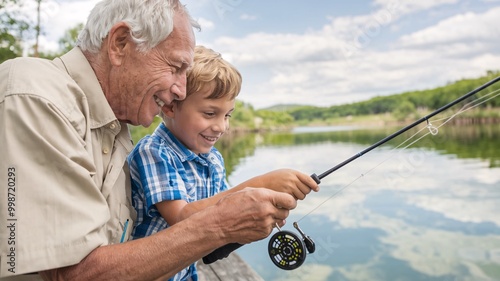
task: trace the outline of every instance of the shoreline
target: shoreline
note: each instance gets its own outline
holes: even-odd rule
[[[378,116],[362,116],[355,118],[345,118],[327,121],[317,120],[306,123],[301,122],[285,126],[264,128],[253,128],[251,129],[239,127],[234,127],[230,129],[231,133],[254,133],[277,132],[290,132],[297,128],[316,127],[350,127],[348,128],[376,127],[380,128],[390,126],[397,126],[404,127],[418,120],[423,117],[416,118],[413,120],[399,121],[387,116],[382,117],[377,115]],[[500,117],[458,117],[460,118],[455,118],[448,123],[452,125],[474,125],[478,124],[485,125],[491,125],[500,124]]]

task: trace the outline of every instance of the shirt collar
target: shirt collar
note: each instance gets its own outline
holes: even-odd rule
[[[89,105],[91,124],[92,129],[98,128],[110,123],[117,119],[108,102],[103,92],[100,84],[96,76],[94,71],[86,58],[78,47],[76,47],[59,58],[65,66],[67,72],[80,87],[86,95]]]

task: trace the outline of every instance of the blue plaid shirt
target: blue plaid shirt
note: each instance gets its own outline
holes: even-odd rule
[[[228,189],[223,157],[214,146],[209,153],[197,155],[188,149],[161,123],[151,136],[147,136],[140,140],[128,157],[130,168],[133,204],[137,212],[137,217],[132,234],[133,239],[149,236],[169,226],[156,208],[154,204],[167,200],[184,200],[188,203],[209,197]],[[197,272],[194,264],[169,279],[173,281],[186,280],[191,277],[193,281],[197,281]]]

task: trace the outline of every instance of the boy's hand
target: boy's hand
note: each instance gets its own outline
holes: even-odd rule
[[[319,185],[308,175],[295,170],[289,169],[279,169],[259,176],[255,178],[260,181],[258,186],[262,186],[269,189],[290,194],[296,198],[301,200],[305,198],[312,190],[316,192],[319,191]]]

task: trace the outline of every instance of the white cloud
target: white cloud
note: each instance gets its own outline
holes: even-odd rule
[[[80,1],[51,1],[43,2],[41,8],[41,20],[43,33],[40,39],[41,43],[40,45],[43,50],[52,51],[57,51],[58,47],[58,40],[63,37],[65,32],[69,29],[74,28],[77,24],[81,23],[85,24],[90,11],[99,0],[82,0]]]
[[[243,38],[239,38],[221,37],[215,40],[214,43],[217,49],[224,53],[230,53],[237,64],[242,65],[253,65],[257,64],[266,65],[295,64],[299,61],[319,60],[325,58],[321,56],[327,55],[333,58],[338,58],[342,57],[341,49],[338,45],[342,42],[333,37],[326,37],[321,34],[304,34],[302,35],[289,33],[273,34],[260,32],[251,34]],[[318,54],[323,55],[318,57]]]
[[[279,103],[297,103],[323,106],[363,100],[376,95],[393,94],[408,91],[440,86],[446,83],[467,77],[475,77],[485,74],[486,70],[496,69],[494,62],[500,61],[500,54],[497,47],[500,43],[496,21],[500,16],[500,8],[492,9],[482,14],[469,13],[456,15],[428,27],[403,36],[398,41],[386,42],[384,49],[376,49],[373,42],[379,39],[380,34],[390,34],[398,19],[408,14],[428,9],[435,6],[455,3],[455,0],[405,2],[381,1],[376,2],[380,9],[369,15],[333,18],[330,23],[318,30],[300,34],[292,33],[269,33],[263,32],[253,33],[241,38],[229,37],[221,37],[214,40],[214,47],[222,53],[228,53],[245,76],[257,76],[256,68],[266,69],[270,76],[262,82],[244,86],[240,98],[259,108]]]
[[[214,22],[211,21],[204,18],[199,18],[197,20],[201,27],[201,32],[206,31],[212,30],[216,27],[215,26]]]
[[[417,12],[424,10],[428,10],[442,5],[450,4],[454,4],[459,2],[459,0],[423,0],[419,1],[405,0],[393,1],[395,0],[375,0],[374,3],[375,6],[379,6],[382,9],[393,11],[403,14],[407,14]]]
[[[241,16],[240,14],[240,19],[243,20],[248,20],[250,21],[255,20],[258,18],[255,15],[243,14]]]
[[[494,197],[489,200],[484,194],[481,201],[475,200],[473,196],[463,197],[453,194],[448,195],[446,198],[429,195],[422,195],[412,194],[410,199],[408,197],[408,203],[413,204],[423,209],[432,211],[443,214],[444,216],[454,220],[466,223],[469,222],[475,223],[492,222],[499,226],[500,226],[500,218],[496,215],[499,211],[498,204],[498,199]],[[462,188],[459,186],[454,184],[454,188]],[[474,212],[470,212],[470,210],[475,210]]]
[[[431,47],[435,45],[462,44],[479,43],[488,47],[495,43],[496,47],[500,41],[500,30],[497,23],[500,16],[500,7],[496,7],[483,14],[470,13],[460,14],[441,21],[438,24],[402,37],[400,43],[402,47]]]
[[[334,270],[331,266],[326,265],[322,264],[307,264],[307,263],[293,271],[285,271],[276,279],[273,281],[302,281],[306,280],[311,281],[327,281]],[[310,256],[313,258],[316,256]]]

